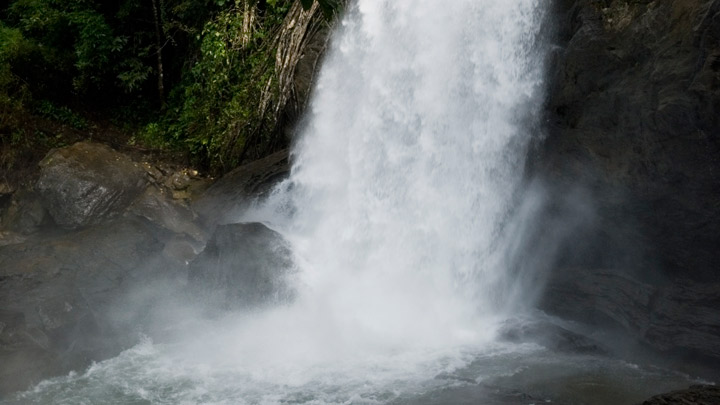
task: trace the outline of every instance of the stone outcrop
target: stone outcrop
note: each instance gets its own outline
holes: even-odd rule
[[[552,69],[548,103],[549,125],[540,160],[543,172],[554,184],[575,183],[580,178],[594,194],[600,219],[601,242],[621,250],[631,242],[636,258],[653,258],[655,267],[667,273],[695,279],[718,280],[717,264],[720,257],[720,188],[717,180],[720,175],[720,77],[720,2],[704,0],[636,1],[619,0],[604,1],[561,1],[561,41],[566,44],[556,55]]]
[[[5,393],[23,389],[45,378],[81,368],[94,361],[116,354],[134,340],[145,316],[141,304],[127,305],[128,294],[157,281],[164,285],[186,278],[188,264],[204,246],[207,236],[186,200],[190,188],[202,186],[202,181],[190,179],[185,170],[175,171],[137,163],[128,156],[103,145],[85,142],[52,151],[43,159],[37,184],[14,191],[4,203],[0,223],[0,399]],[[157,299],[160,293],[156,291],[153,298]]]
[[[208,239],[206,233],[199,225],[195,223],[196,217],[195,213],[187,206],[171,198],[169,198],[165,190],[154,187],[148,187],[143,194],[139,196],[129,208],[128,212],[148,220],[174,233],[188,235],[200,243]]]
[[[293,295],[286,278],[291,276],[293,267],[290,251],[286,241],[276,232],[259,223],[241,223],[218,226],[204,250],[189,266],[189,281],[193,287],[197,288],[203,296],[219,302],[222,307],[231,308],[255,307],[272,303],[287,302]]]
[[[720,387],[703,385],[692,386],[685,390],[674,391],[670,393],[655,396],[641,403],[641,405],[682,405],[686,404],[699,405],[714,405],[720,403]]]
[[[560,47],[555,52],[551,66],[547,106],[547,136],[532,163],[532,170],[548,184],[557,197],[556,207],[568,206],[566,191],[582,187],[593,203],[593,217],[564,244],[542,305],[549,312],[595,325],[612,325],[625,331],[635,341],[667,353],[690,353],[716,366],[720,363],[718,322],[715,315],[720,309],[720,208],[720,63],[720,0],[629,1],[625,0],[564,0],[558,2]]]
[[[219,224],[238,222],[238,215],[256,199],[267,195],[273,186],[288,176],[290,172],[289,151],[284,150],[261,159],[239,167],[222,177],[206,190],[203,195],[192,201],[192,208],[209,227]]]
[[[541,304],[544,309],[567,319],[575,319],[612,328],[620,328],[630,334],[633,338],[657,351],[673,357],[680,356],[708,361],[720,358],[720,319],[717,315],[720,304],[720,283],[699,283],[688,280],[675,280],[672,284],[661,286],[639,281],[621,270],[592,270],[581,268],[574,268],[555,273]]]
[[[0,356],[0,393],[26,388],[29,383],[85,366],[91,361],[102,359],[119,351],[118,332],[104,314],[131,284],[152,279],[152,272],[163,267],[151,268],[147,266],[151,259],[160,255],[164,247],[162,233],[148,223],[137,219],[115,221],[73,232],[32,239],[21,243],[0,247]]]
[[[81,142],[69,147],[53,150],[40,162],[41,172],[35,188],[42,198],[46,207],[56,224],[71,229],[99,223],[105,219],[117,216],[144,190],[146,183],[146,176],[140,165],[134,162],[128,157],[100,144],[85,142]]]
[[[42,201],[37,193],[31,190],[22,189],[17,191],[10,197],[8,205],[3,214],[0,220],[0,228],[7,232],[11,232],[23,235],[31,234],[37,231],[45,224],[51,221]]]
[[[217,225],[253,199],[266,194],[275,182],[282,180],[289,171],[287,151],[237,169],[208,189],[207,181],[192,170],[134,160],[105,146],[86,142],[53,151],[44,159],[37,184],[27,189],[14,190],[0,203],[0,399],[7,393],[23,389],[46,378],[82,368],[95,361],[112,356],[136,342],[139,332],[162,334],[176,326],[163,308],[196,301],[209,311],[253,307],[290,299],[293,295],[286,278],[293,276],[290,252],[286,242],[275,232],[258,223]]]

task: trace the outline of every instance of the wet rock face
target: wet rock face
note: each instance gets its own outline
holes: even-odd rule
[[[638,280],[619,270],[572,268],[555,274],[541,303],[541,308],[562,317],[623,330],[635,340],[656,351],[672,357],[680,356],[697,360],[711,366],[720,364],[720,319],[717,315],[720,304],[720,283],[698,283],[688,280],[677,280],[671,285],[660,286]]]
[[[261,224],[239,224],[216,226],[229,218],[248,201],[265,193],[288,172],[287,151],[239,168],[218,182],[200,197],[207,181],[190,170],[146,163],[139,166],[127,156],[102,145],[82,143],[52,151],[43,162],[39,179],[34,190],[16,190],[0,202],[0,397],[51,377],[86,367],[90,362],[104,359],[136,343],[139,331],[163,335],[176,326],[167,309],[197,298],[213,310],[254,307],[289,299],[292,294],[286,282],[291,265],[289,248],[279,235]],[[205,229],[197,214],[198,210],[211,227]]]
[[[40,163],[41,171],[35,188],[44,201],[45,206],[56,223],[63,227],[71,229],[98,223],[105,219],[115,216],[125,208],[144,190],[146,183],[145,173],[140,166],[126,156],[114,151],[105,145],[83,142],[72,146],[51,151]]]
[[[0,221],[0,398],[7,393],[23,389],[46,378],[85,367],[90,363],[113,355],[137,340],[137,331],[147,326],[153,302],[179,289],[187,274],[187,265],[208,238],[185,199],[174,199],[175,188],[189,189],[190,176],[175,176],[170,170],[154,179],[147,167],[136,164],[130,157],[99,144],[85,142],[51,151],[42,162],[39,178],[33,189],[17,189],[2,206]],[[165,178],[178,179],[170,186],[163,185]]]
[[[291,253],[286,241],[276,232],[259,223],[244,223],[218,226],[203,252],[189,265],[189,283],[206,297],[226,308],[256,307],[271,303],[285,302],[293,296],[287,280],[292,271]]]
[[[237,217],[253,200],[268,194],[272,187],[287,177],[290,173],[289,150],[283,150],[256,161],[239,167],[222,177],[205,191],[203,195],[193,201],[192,208],[209,227],[216,225],[237,222]]]
[[[123,328],[106,314],[124,293],[140,283],[144,283],[173,270],[169,264],[151,259],[162,256],[164,233],[147,222],[136,219],[123,219],[69,233],[51,234],[41,238],[31,238],[24,242],[0,247],[0,398],[4,393],[27,388],[29,384],[38,382],[45,378],[84,367],[92,360],[99,360],[115,354],[122,348],[120,344],[123,333],[132,334],[132,327]]]
[[[517,343],[524,343],[529,342],[541,345],[556,352],[598,354],[604,354],[606,353],[599,343],[587,337],[544,319],[518,319],[508,319],[502,324],[498,332],[501,340]]]
[[[555,53],[550,72],[547,107],[547,136],[534,163],[537,174],[553,187],[558,207],[572,188],[585,188],[593,204],[594,217],[565,244],[540,306],[548,312],[593,325],[607,325],[624,330],[631,340],[665,353],[685,354],[712,363],[720,370],[720,324],[716,315],[720,309],[720,208],[720,43],[720,0],[602,0],[565,0],[557,2],[560,50]]]
[[[0,230],[26,235],[34,233],[44,224],[48,222],[48,216],[42,200],[37,193],[30,190],[19,190],[11,198],[6,209],[0,217]]]
[[[679,275],[700,280],[720,280],[716,265],[720,259],[720,188],[717,180],[720,175],[720,23],[720,0],[629,1],[625,0],[577,0],[559,2],[562,51],[557,52],[551,72],[548,106],[549,123],[548,134],[540,159],[543,173],[555,184],[571,184],[581,179],[594,194],[600,219],[597,229],[604,234],[607,244],[633,250],[636,257],[652,258],[653,274],[659,271],[674,277]],[[597,262],[577,264],[605,266]]]

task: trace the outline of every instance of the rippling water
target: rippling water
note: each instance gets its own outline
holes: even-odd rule
[[[569,404],[630,404],[638,402],[660,391],[682,388],[693,382],[688,376],[599,357],[553,353],[533,344],[487,344],[480,348],[467,347],[432,351],[405,351],[376,358],[358,358],[318,363],[311,367],[299,366],[291,362],[271,364],[259,369],[254,365],[244,365],[231,358],[225,363],[213,357],[225,352],[220,348],[214,353],[188,345],[155,344],[147,340],[115,358],[95,364],[85,372],[49,380],[3,404],[357,404],[395,403],[400,404],[534,404],[544,403]]]

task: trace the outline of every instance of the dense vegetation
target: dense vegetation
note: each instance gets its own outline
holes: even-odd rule
[[[179,152],[189,157],[193,164],[217,172],[228,170],[247,158],[257,157],[283,145],[264,123],[257,101],[266,96],[269,80],[275,73],[276,33],[295,0],[15,0],[0,6],[0,153],[0,166],[6,174],[24,160],[32,160],[46,149],[72,141],[73,137],[116,136],[115,143]],[[338,8],[338,0],[316,0],[326,16],[332,16]],[[313,0],[299,0],[305,10],[313,6]]]

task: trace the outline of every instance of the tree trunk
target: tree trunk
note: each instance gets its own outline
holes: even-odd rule
[[[157,62],[158,84],[158,95],[162,109],[165,109],[164,85],[164,77],[162,53],[163,45],[163,39],[162,14],[163,0],[156,0],[152,0],[153,11],[156,31],[156,48]],[[160,2],[160,7],[158,7],[158,1]]]

